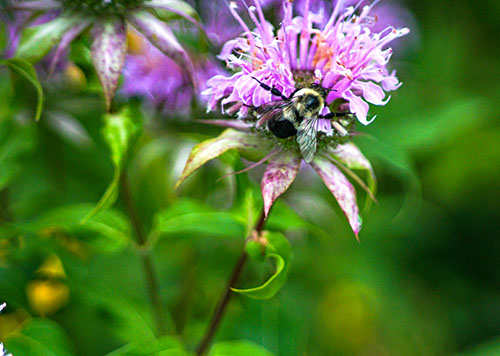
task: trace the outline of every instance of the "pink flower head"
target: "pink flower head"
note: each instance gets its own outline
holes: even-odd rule
[[[343,7],[343,0],[338,0],[326,23],[317,13],[310,11],[310,0],[305,0],[302,16],[293,17],[292,1],[284,1],[284,16],[280,28],[276,31],[264,17],[260,0],[255,0],[255,6],[248,7],[248,12],[255,26],[253,30],[242,20],[238,13],[235,3],[230,3],[230,10],[244,30],[243,35],[226,43],[221,52],[219,58],[226,61],[229,67],[240,70],[231,76],[216,75],[207,82],[208,89],[202,93],[209,97],[209,109],[214,110],[219,102],[222,106],[223,112],[227,113],[227,104],[243,103],[238,113],[241,118],[247,115],[249,106],[258,107],[275,99],[271,92],[263,89],[253,77],[289,96],[299,87],[308,87],[314,82],[329,90],[325,104],[330,105],[337,99],[342,99],[350,111],[365,126],[375,118],[368,119],[369,103],[376,105],[385,105],[391,97],[385,93],[397,89],[401,84],[395,75],[395,71],[389,72],[387,66],[392,54],[392,49],[387,47],[390,42],[408,33],[410,29],[388,26],[378,32],[373,32],[370,14],[375,3],[366,6],[356,15],[356,7]],[[317,130],[331,134],[333,129],[329,120],[318,120]],[[330,110],[326,105],[322,114],[327,114]]]
[[[235,3],[230,3],[230,11],[245,31],[241,36],[226,42],[219,56],[236,71],[232,76],[216,75],[209,79],[204,94],[208,96],[208,108],[214,110],[220,103],[223,113],[230,114],[237,113],[242,120],[211,120],[207,123],[230,127],[218,137],[202,142],[193,149],[179,180],[179,185],[202,165],[229,150],[237,150],[243,157],[256,162],[237,174],[267,162],[267,166],[261,181],[261,189],[266,217],[274,203],[294,182],[303,159],[315,170],[338,202],[356,236],[359,232],[362,224],[354,185],[349,181],[350,177],[373,198],[375,178],[370,162],[353,143],[349,142],[354,116],[365,126],[375,118],[368,119],[369,104],[385,105],[390,97],[385,93],[397,89],[401,84],[394,73],[386,68],[393,51],[387,46],[391,41],[408,33],[409,29],[387,26],[378,32],[373,30],[374,19],[370,13],[375,3],[361,7],[361,3],[345,8],[343,0],[338,0],[331,11],[310,0],[302,0],[298,10],[299,16],[293,17],[292,1],[285,0],[283,4],[283,20],[277,32],[264,17],[261,0],[255,0],[255,6],[248,7],[248,13],[256,28],[249,27],[238,14]],[[353,171],[363,171],[367,178],[366,182]],[[318,109],[307,112],[307,106]],[[323,95],[326,106],[322,101],[318,94]],[[267,129],[262,127],[267,121]]]

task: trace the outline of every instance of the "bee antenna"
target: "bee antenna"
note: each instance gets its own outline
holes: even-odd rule
[[[250,76],[259,83],[260,87],[261,87],[265,90],[270,91],[273,95],[281,97],[281,99],[286,100],[290,99],[288,98],[281,93],[278,89],[273,86],[272,87],[264,83],[255,77],[254,76]]]

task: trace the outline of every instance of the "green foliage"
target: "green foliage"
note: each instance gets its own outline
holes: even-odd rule
[[[109,210],[99,212],[87,220],[85,224],[80,223],[82,219],[92,206],[88,204],[79,204],[81,205],[62,206],[54,209],[48,212],[35,221],[26,226],[32,231],[54,231],[64,233],[77,238],[101,253],[109,253],[116,252],[124,248],[130,241],[131,231],[130,224],[123,214],[117,211]]]
[[[142,131],[142,127],[143,121],[141,112],[137,106],[130,105],[123,108],[119,113],[104,114],[104,125],[102,129],[102,134],[106,143],[110,150],[114,171],[112,180],[102,197],[93,210],[82,220],[83,224],[100,211],[113,205],[118,197],[119,185],[122,171],[130,149]]]
[[[270,260],[274,262],[276,266],[276,269],[272,276],[264,283],[258,287],[243,289],[232,288],[233,291],[255,299],[269,299],[275,296],[278,291],[283,287],[286,282],[290,265],[291,253],[291,247],[286,237],[279,233],[273,232],[264,232],[263,237],[266,241],[265,246],[265,254],[266,260]]]
[[[107,356],[144,356],[148,355],[169,356],[187,356],[190,354],[185,350],[181,341],[170,336],[166,336],[161,338],[142,343],[132,343],[125,346],[106,355]]]
[[[35,115],[35,119],[37,122],[40,118],[42,113],[44,98],[43,90],[39,80],[35,69],[32,64],[25,60],[20,58],[11,58],[9,59],[0,59],[0,65],[4,65],[8,67],[11,71],[21,76],[32,84],[35,89],[37,93],[37,103]]]
[[[5,345],[9,352],[16,355],[47,356],[71,356],[76,355],[73,347],[63,329],[58,324],[53,321],[45,319],[33,319],[24,325],[20,333],[16,334],[6,340]]]
[[[163,211],[159,212],[154,219],[154,225],[152,231],[152,238],[153,244],[160,235],[175,235],[173,236],[186,235],[195,238],[202,238],[208,235],[210,236],[240,238],[244,236],[244,226],[241,222],[237,220],[233,214],[225,212],[217,212],[211,208],[202,206],[198,202],[190,200],[180,200]]]
[[[250,356],[248,355],[257,356],[273,356],[274,354],[268,351],[262,347],[256,344],[246,341],[232,341],[228,342],[220,342],[215,344],[208,356]]]
[[[455,356],[494,356],[499,354],[500,352],[500,340],[497,338],[493,340],[493,341],[485,343],[469,351],[468,351],[454,355]]]
[[[9,121],[2,121],[0,124],[0,190],[2,190],[15,180],[22,170],[22,162],[30,152],[34,149],[33,138],[35,133],[34,128],[30,125],[23,126]]]
[[[274,205],[265,226],[271,242],[251,241],[245,246],[250,257],[236,285],[257,299],[233,294],[208,356],[268,355],[455,355],[498,355],[500,255],[499,197],[500,163],[500,87],[496,73],[500,72],[500,49],[497,45],[499,2],[490,0],[479,6],[473,1],[441,2],[427,1],[407,2],[419,24],[394,47],[393,63],[403,84],[385,107],[370,106],[370,114],[379,116],[368,128],[357,125],[355,141],[372,164],[377,177],[377,203],[365,214],[359,244],[353,240],[341,209],[318,177],[303,165],[294,184]],[[36,71],[22,59],[3,60],[0,75],[0,303],[8,302],[0,317],[0,340],[13,356],[191,355],[203,334],[246,237],[250,236],[263,206],[259,184],[262,167],[217,181],[223,175],[247,167],[244,156],[222,142],[214,156],[227,151],[192,174],[177,192],[174,187],[193,145],[221,135],[220,128],[195,123],[207,117],[203,104],[193,104],[193,117],[185,118],[145,109],[144,130],[135,105],[103,117],[98,81],[92,66],[88,33],[83,33],[71,46],[70,62],[76,63],[89,83],[76,89],[63,71],[48,79],[44,73],[45,62],[37,64]],[[19,52],[34,61],[53,47],[69,24],[66,19],[52,33],[47,25],[26,30]],[[157,337],[143,266],[143,255],[152,255],[169,337]],[[118,193],[119,178],[125,170],[148,244],[142,249],[131,243],[131,224]],[[57,303],[57,291],[50,289],[51,281],[63,283],[69,290],[67,303],[41,316],[33,302]],[[178,37],[189,42],[193,53],[218,54],[217,45],[199,44],[190,30]],[[371,188],[368,168],[345,165]],[[47,261],[58,260],[64,272],[56,278],[47,273]],[[91,210],[109,185],[98,212],[84,224],[79,223]],[[86,134],[85,144],[79,145],[73,130],[72,122]],[[366,194],[352,176],[359,203]],[[0,48],[7,37],[3,21],[0,25]],[[114,103],[118,109],[126,103],[119,92]],[[35,123],[32,112],[39,118],[43,102],[44,119]],[[200,10],[205,2],[195,1],[193,7]],[[266,17],[277,12],[267,7]],[[293,250],[293,261],[289,260],[290,245]]]
[[[195,9],[188,3],[184,1],[178,0],[169,0],[165,1],[161,1],[164,8],[156,8],[152,10],[158,18],[167,22],[177,19],[181,17],[177,12],[187,15],[195,19],[199,20],[199,16]],[[172,9],[176,11],[175,13],[171,11]]]
[[[16,56],[32,63],[36,63],[48,53],[61,39],[65,32],[83,20],[77,16],[66,17],[60,16],[53,20],[36,26],[24,28],[19,45],[16,51]]]

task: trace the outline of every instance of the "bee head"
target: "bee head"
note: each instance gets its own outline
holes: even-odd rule
[[[326,88],[317,83],[312,83],[310,87],[310,89],[317,91],[323,98],[324,99],[326,100],[326,96],[328,95],[330,91],[336,91],[336,90],[328,88]]]

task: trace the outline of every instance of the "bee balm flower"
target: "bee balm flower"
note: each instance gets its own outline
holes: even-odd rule
[[[16,56],[32,62],[36,62],[46,55],[55,46],[54,62],[58,60],[71,42],[87,29],[91,29],[92,43],[92,60],[102,85],[106,103],[108,110],[117,87],[119,78],[124,65],[127,47],[127,24],[131,25],[144,35],[147,39],[161,51],[185,69],[188,75],[192,75],[192,63],[186,52],[178,41],[169,27],[162,19],[174,13],[182,16],[190,21],[195,22],[193,18],[194,10],[186,3],[180,0],[173,2],[169,0],[122,0],[118,1],[96,0],[26,0],[22,1],[11,1],[7,8],[22,11],[31,11],[36,14],[47,12],[59,14],[55,19],[37,26],[26,28],[17,47]]]
[[[385,92],[397,89],[400,85],[394,71],[389,72],[387,68],[392,52],[387,46],[391,41],[408,33],[408,28],[397,29],[389,26],[377,34],[370,30],[371,21],[367,21],[372,6],[365,6],[359,15],[355,15],[355,7],[342,8],[343,1],[339,0],[325,25],[321,28],[316,28],[317,15],[309,12],[309,0],[304,4],[304,16],[292,17],[292,2],[284,0],[284,17],[280,28],[275,32],[271,24],[265,20],[259,0],[248,10],[256,26],[253,31],[246,25],[236,11],[236,6],[232,3],[230,10],[242,26],[245,32],[242,36],[227,42],[219,56],[232,68],[239,71],[232,76],[215,76],[208,81],[208,89],[203,93],[210,98],[209,109],[214,110],[219,103],[225,108],[227,104],[239,102],[246,104],[239,111],[240,116],[245,117],[249,106],[257,107],[274,99],[271,92],[264,90],[253,77],[289,96],[299,87],[305,87],[320,80],[322,86],[330,90],[327,99],[327,104],[332,104],[337,98],[348,102],[349,111],[354,114],[362,124],[366,125],[373,121],[367,119],[368,103],[376,105],[385,105],[389,100]],[[321,126],[328,132],[333,128],[323,121]],[[329,108],[325,108],[325,113],[329,112]]]
[[[225,43],[220,56],[235,72],[232,76],[216,75],[209,80],[204,94],[209,97],[209,109],[214,110],[219,104],[225,114],[237,113],[242,120],[218,120],[209,122],[230,127],[217,138],[203,142],[193,149],[178,184],[206,162],[231,149],[239,151],[242,156],[258,164],[268,162],[261,184],[266,216],[274,201],[289,188],[298,173],[303,158],[314,168],[338,202],[356,236],[361,228],[361,220],[354,187],[344,174],[356,181],[372,197],[375,181],[371,164],[350,140],[355,118],[365,126],[371,122],[368,118],[368,104],[384,105],[390,100],[386,93],[401,86],[394,73],[386,68],[393,51],[386,46],[393,40],[409,32],[407,28],[397,29],[389,26],[377,33],[371,32],[369,16],[372,6],[365,6],[357,16],[355,7],[342,8],[343,1],[338,1],[326,21],[309,11],[309,1],[305,0],[302,16],[293,17],[292,1],[284,1],[284,18],[277,32],[264,17],[260,2],[256,0],[255,6],[248,9],[255,28],[251,29],[239,16],[233,3],[229,9],[244,29],[243,35]],[[366,184],[356,173],[355,169],[367,172]]]
[[[124,80],[121,91],[126,97],[139,96],[144,98],[156,109],[160,109],[167,114],[178,115],[186,115],[190,113],[192,100],[198,97],[198,91],[190,84],[190,80],[184,69],[151,44],[135,33],[129,32],[129,47],[134,48],[127,57],[123,73]],[[200,85],[201,89],[205,89],[205,84],[208,78],[223,71],[217,61],[199,55],[193,58],[193,74]]]

